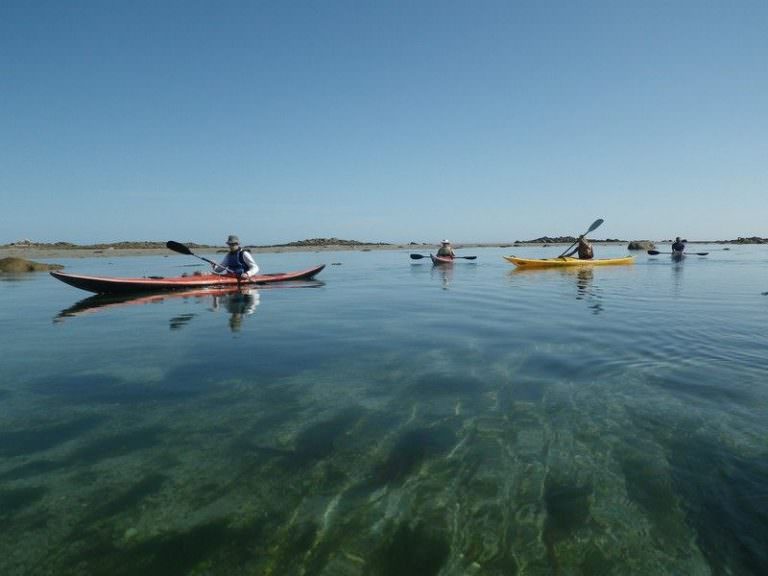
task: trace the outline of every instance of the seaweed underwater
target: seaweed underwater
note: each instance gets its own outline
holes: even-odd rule
[[[169,373],[137,395],[117,378],[78,389],[75,374],[69,376],[75,395],[69,398],[70,417],[62,417],[60,397],[42,381],[29,389],[52,412],[33,427],[2,432],[0,514],[7,529],[0,538],[2,573],[115,574],[516,574],[706,574],[732,570],[748,573],[766,564],[755,538],[767,506],[764,498],[749,523],[718,537],[718,523],[739,517],[729,506],[744,507],[743,492],[728,495],[733,478],[747,486],[766,473],[764,446],[730,419],[710,420],[648,374],[635,370],[601,374],[601,378],[550,378],[532,368],[539,350],[486,358],[478,350],[468,364],[434,350],[427,361],[405,363],[401,354],[365,356],[284,376],[247,378],[200,372],[200,367]],[[720,454],[721,472],[714,476],[703,469],[702,453]]]

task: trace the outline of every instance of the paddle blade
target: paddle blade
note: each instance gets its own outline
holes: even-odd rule
[[[428,257],[420,254],[410,254],[410,258],[415,260],[420,259],[421,259]]]
[[[708,252],[697,252],[696,255],[703,256],[705,256],[709,254]]]
[[[661,253],[657,250],[647,250],[647,253],[650,255],[658,255]]]
[[[188,247],[178,242],[173,241],[169,241],[166,243],[166,247],[171,250],[183,254],[190,255],[194,255]]]
[[[454,258],[461,258],[469,260],[474,260],[478,257],[476,256],[457,256]]]
[[[604,221],[603,219],[598,219],[594,221],[585,234],[585,236],[596,229],[600,226],[601,226]]]

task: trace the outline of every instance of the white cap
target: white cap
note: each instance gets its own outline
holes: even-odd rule
[[[442,240],[441,244],[450,244],[450,241],[446,239]]]

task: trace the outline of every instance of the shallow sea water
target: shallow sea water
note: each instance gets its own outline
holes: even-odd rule
[[[768,247],[691,245],[710,254],[680,262],[639,254],[635,265],[577,270],[516,271],[501,255],[553,256],[557,249],[525,248],[465,250],[479,258],[439,269],[402,251],[258,254],[261,270],[272,272],[329,264],[313,283],[265,288],[248,295],[165,297],[130,303],[96,301],[44,274],[0,279],[0,520],[0,574],[385,575],[768,574],[768,353]],[[69,272],[120,276],[175,275],[201,269],[194,257],[61,259]],[[599,256],[619,256],[624,249],[599,247]]]

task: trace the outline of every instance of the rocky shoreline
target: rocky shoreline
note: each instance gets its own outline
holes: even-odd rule
[[[164,241],[130,241],[81,245],[68,242],[42,243],[26,240],[0,246],[0,257],[35,258],[48,258],[151,255],[171,255]],[[404,243],[367,242],[334,238],[314,238],[282,244],[245,246],[254,253],[272,253],[310,251],[316,252],[346,250],[366,251],[379,250],[401,250],[405,249],[422,250],[435,249],[436,244],[412,242]],[[570,236],[549,237],[545,236],[531,240],[520,240],[504,243],[457,243],[453,245],[456,249],[493,247],[506,248],[516,246],[543,246],[571,244],[576,241],[576,237]],[[753,237],[740,237],[734,240],[690,241],[689,244],[768,244],[768,238]],[[630,250],[642,249],[654,243],[648,240],[626,240],[606,238],[606,239],[590,239],[595,244],[626,244]],[[222,253],[226,251],[224,247],[189,242],[185,245],[199,253]],[[663,240],[658,243],[668,243],[672,240]]]

